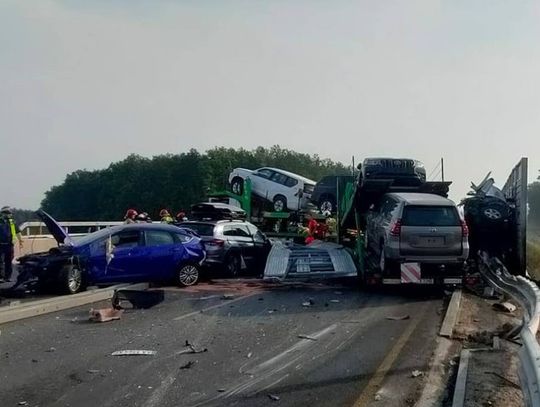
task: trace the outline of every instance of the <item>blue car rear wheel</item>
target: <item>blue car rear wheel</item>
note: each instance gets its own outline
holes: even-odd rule
[[[191,286],[197,284],[199,277],[199,271],[196,265],[189,264],[180,267],[177,273],[177,283],[181,286]]]

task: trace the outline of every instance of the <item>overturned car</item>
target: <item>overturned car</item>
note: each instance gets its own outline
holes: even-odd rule
[[[41,290],[54,291],[72,294],[83,290],[90,285],[101,285],[126,282],[161,281],[173,282],[182,286],[195,285],[199,279],[199,268],[205,258],[205,251],[200,238],[190,231],[172,225],[143,223],[110,227],[79,238],[73,238],[47,213],[41,210],[36,212],[58,243],[58,247],[43,253],[29,254],[19,258],[19,275],[13,289],[31,285]]]

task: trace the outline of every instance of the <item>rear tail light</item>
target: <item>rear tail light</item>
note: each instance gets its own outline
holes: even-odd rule
[[[390,235],[393,236],[400,236],[401,233],[402,221],[403,220],[399,219],[395,221],[390,230]]]
[[[205,246],[216,247],[223,247],[225,243],[225,241],[220,239],[213,239],[213,240],[205,242]]]
[[[467,224],[465,220],[461,220],[462,236],[464,237],[468,237],[469,235],[469,229]]]

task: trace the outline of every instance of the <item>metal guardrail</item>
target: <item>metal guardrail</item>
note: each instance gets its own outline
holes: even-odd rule
[[[524,277],[511,275],[498,258],[491,258],[487,253],[480,253],[479,260],[479,268],[482,274],[492,287],[510,296],[522,306],[524,310],[523,324],[520,333],[520,337],[523,345],[519,352],[520,367],[519,376],[525,402],[527,407],[540,407],[540,345],[535,337],[538,330],[540,321],[540,289],[530,280]]]

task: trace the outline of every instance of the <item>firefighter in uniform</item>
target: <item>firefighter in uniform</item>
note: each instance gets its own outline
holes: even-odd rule
[[[21,251],[23,247],[22,237],[18,228],[13,219],[11,208],[7,206],[5,206],[0,209],[0,280],[10,281],[12,273],[12,264],[14,256],[14,243],[18,240]]]

